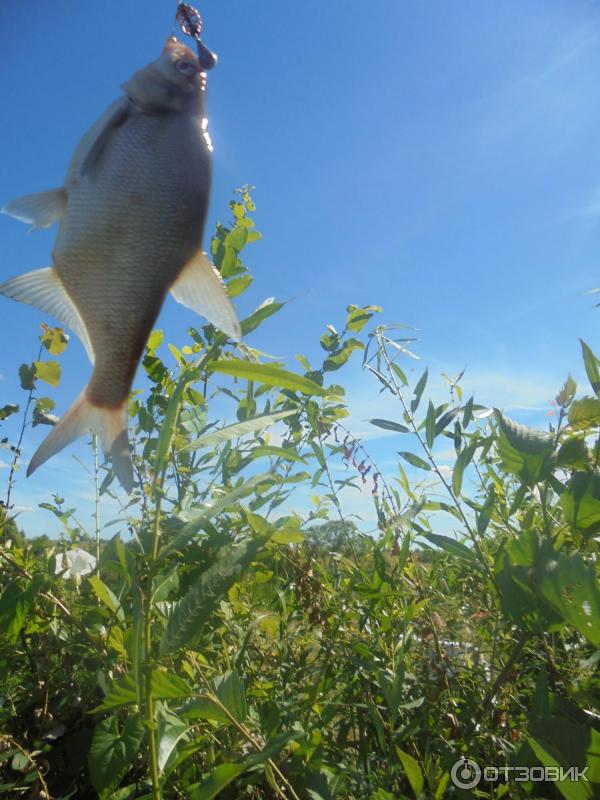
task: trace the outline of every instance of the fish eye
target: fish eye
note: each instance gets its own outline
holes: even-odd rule
[[[196,73],[197,69],[195,64],[189,61],[181,59],[175,63],[175,68],[180,72],[186,76],[189,77]]]

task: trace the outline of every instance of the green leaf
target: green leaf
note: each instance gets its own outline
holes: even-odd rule
[[[112,683],[102,702],[92,710],[92,714],[104,711],[136,704],[138,701],[138,695],[136,689],[135,678],[131,673],[120,680]]]
[[[577,388],[577,385],[573,378],[569,374],[567,379],[561,388],[555,399],[558,406],[564,409],[569,406],[573,399]]]
[[[286,743],[302,735],[302,730],[294,730],[279,735],[270,739],[262,750],[252,754],[241,763],[227,763],[219,765],[204,782],[190,786],[187,790],[190,800],[211,800],[226,786],[245,771],[263,763],[279,753]]]
[[[137,704],[138,696],[135,675],[130,673],[123,678],[112,683],[102,703],[93,709],[94,713]],[[162,670],[155,669],[152,674],[152,691],[155,699],[172,699],[188,697],[192,694],[191,688],[185,680]]]
[[[467,428],[472,418],[474,402],[474,398],[472,396],[464,406],[464,410],[462,422],[462,427]]]
[[[433,445],[436,434],[436,420],[435,407],[430,399],[425,422],[426,440],[430,449]]]
[[[141,745],[144,735],[144,727],[138,715],[134,715],[127,718],[121,731],[117,716],[111,716],[97,724],[89,751],[89,763],[91,782],[102,800],[108,796],[117,786],[128,770]]]
[[[152,674],[152,678],[151,682],[153,695],[158,699],[172,699],[188,697],[191,695],[192,691],[188,682],[174,674],[163,670],[155,669]]]
[[[600,361],[583,339],[580,339],[584,364],[587,376],[594,392],[597,397],[600,397]]]
[[[325,391],[322,387],[305,377],[268,364],[258,364],[253,362],[237,359],[231,359],[212,362],[209,367],[211,371],[217,372],[234,377],[258,382],[285,390],[304,393],[308,395],[324,395]]]
[[[433,544],[451,554],[472,563],[479,563],[476,553],[468,547],[454,539],[440,534],[428,533],[420,534]]]
[[[100,579],[98,575],[94,575],[88,579],[88,580],[94,592],[100,601],[115,614],[116,614],[120,621],[124,621],[125,615],[120,603],[115,595],[109,587]]]
[[[226,724],[232,724],[230,719],[223,709],[207,696],[201,696],[189,701],[178,709],[178,714],[182,717],[189,720],[195,720],[200,719],[214,721]]]
[[[563,718],[547,718],[539,720],[533,727],[536,732],[535,736],[528,737],[526,741],[541,764],[546,767],[561,767],[566,770],[577,764],[581,765],[581,752],[587,744],[580,739],[592,740],[589,745],[590,751],[588,758],[588,763],[593,766],[597,761],[598,745],[600,738],[596,732],[578,724],[573,723]],[[596,796],[594,785],[588,780],[566,780],[558,781],[554,784],[566,800],[592,800]]]
[[[392,431],[400,433],[410,433],[410,429],[406,426],[402,424],[393,421],[377,418],[369,420],[371,424],[383,429]]]
[[[543,432],[537,431],[514,422],[495,409],[494,412],[498,425],[497,449],[503,469],[507,472],[517,475],[525,484],[530,485],[548,477],[553,465],[552,457],[555,445],[554,437]]]
[[[173,433],[181,407],[183,394],[190,380],[189,374],[185,371],[178,381],[168,404],[161,431],[154,461],[154,468],[155,474],[160,475],[165,467],[169,456],[169,448],[173,437]]]
[[[457,497],[461,494],[463,478],[466,469],[472,461],[475,454],[478,444],[477,440],[473,440],[465,447],[461,450],[456,459],[452,473],[452,490]]]
[[[169,760],[173,754],[177,745],[181,739],[186,737],[190,730],[190,726],[170,711],[165,711],[159,719],[157,735],[158,743],[158,764],[159,772],[162,773],[165,769]]]
[[[243,773],[246,768],[244,764],[228,763],[223,763],[216,767],[206,780],[199,784],[194,784],[188,787],[186,792],[189,800],[211,800],[237,777]]]
[[[501,607],[505,615],[514,621],[521,630],[543,633],[557,630],[562,624],[561,617],[556,611],[541,595],[537,590],[536,565],[540,560],[541,547],[540,538],[536,532],[525,529],[518,538],[507,542],[497,553],[495,568],[496,582],[500,592]]]
[[[165,654],[179,647],[189,644],[197,638],[202,628],[231,586],[239,580],[243,573],[268,542],[268,537],[257,537],[249,541],[233,547],[228,546],[221,549],[216,559],[200,576],[197,582],[174,607],[166,625],[160,644],[161,653]]]
[[[284,303],[275,301],[271,298],[266,301],[248,317],[241,322],[242,333],[244,336],[256,329],[265,320],[279,311],[284,305]]]
[[[180,452],[188,451],[223,443],[265,429],[278,421],[290,416],[299,412],[294,409],[268,414],[263,414],[244,421],[232,424],[216,430],[212,430],[180,448]]]
[[[11,415],[19,411],[19,404],[7,404],[0,408],[0,420],[3,420],[7,418]]]
[[[45,397],[41,397],[36,400],[32,416],[32,423],[33,427],[42,424],[46,424],[55,425],[59,418],[49,413],[48,412],[55,408],[55,403],[51,398]]]
[[[19,772],[26,773],[30,771],[32,767],[32,763],[30,757],[25,753],[20,752],[16,752],[12,758],[10,766],[12,770]]]
[[[305,536],[299,531],[284,528],[273,533],[271,539],[272,542],[283,545],[299,543],[305,541]]]
[[[600,523],[600,476],[586,472],[578,472],[568,481],[566,490],[560,495],[560,505],[562,506],[566,521],[571,525],[581,530],[586,530]]]
[[[27,390],[33,390],[35,386],[36,372],[35,362],[30,365],[22,364],[19,369],[20,384],[22,389]]]
[[[175,536],[168,543],[161,553],[161,558],[184,546],[195,533],[202,528],[205,523],[223,511],[232,507],[238,499],[247,495],[253,490],[256,485],[272,478],[271,473],[262,473],[242,482],[241,484],[225,495],[215,500],[211,505],[192,515]]]
[[[583,430],[600,427],[600,399],[587,396],[573,402],[570,409],[568,418],[570,426],[575,430]]]
[[[581,437],[574,437],[565,440],[559,449],[556,459],[557,466],[566,466],[572,468],[576,468],[585,469],[589,464],[589,454],[585,443],[585,439]]]
[[[409,463],[415,467],[428,471],[432,470],[431,469],[431,465],[426,461],[420,457],[410,452],[406,451],[399,451],[399,455],[403,458]]]
[[[60,355],[66,348],[69,341],[69,337],[61,327],[48,327],[40,337],[41,342],[47,351],[48,351],[53,355]]]
[[[244,275],[230,280],[227,285],[227,292],[229,297],[233,298],[238,296],[244,292],[249,287],[253,280],[252,275]]]
[[[600,647],[600,591],[593,563],[587,564],[580,554],[555,553],[548,542],[544,542],[536,570],[537,587],[540,593],[562,617],[566,621],[587,638],[590,643],[596,647]]]
[[[358,349],[363,350],[365,345],[360,341],[354,338],[350,338],[344,342],[343,346],[330,354],[323,363],[323,371],[335,371],[344,365],[349,359],[354,351]]]
[[[161,329],[153,330],[148,339],[146,346],[148,352],[154,355],[155,351],[159,348],[162,343],[164,339],[164,333]]]
[[[413,413],[417,410],[424,390],[428,379],[428,369],[426,369],[416,385],[414,392],[413,398],[410,405],[411,411]]]
[[[487,494],[485,502],[483,504],[481,509],[477,515],[477,531],[480,536],[483,536],[488,526],[493,509],[496,496],[495,492],[495,488],[493,484],[491,484]]]
[[[280,458],[292,462],[306,463],[304,458],[297,453],[295,449],[288,447],[264,446],[259,446],[251,450],[250,453],[253,459],[261,457]]]
[[[245,692],[243,684],[237,672],[232,670],[219,677],[213,678],[212,682],[217,696],[223,705],[235,720],[241,723],[246,719],[248,712]]]
[[[349,305],[347,308],[348,314],[346,322],[346,330],[354,332],[359,332],[369,321],[375,313],[381,312],[381,308],[377,306],[371,306],[359,307],[355,305]]]
[[[455,417],[459,414],[460,410],[459,406],[454,408],[452,408],[443,414],[437,421],[435,427],[435,436],[439,435]]]
[[[420,795],[424,787],[424,780],[423,773],[419,764],[411,755],[396,747],[396,753],[404,768],[407,777],[415,795]]]
[[[408,386],[408,380],[405,374],[401,369],[396,363],[391,363],[391,368],[396,376],[404,386]]]
[[[246,227],[238,225],[229,232],[225,238],[224,243],[227,246],[232,247],[235,251],[240,252],[246,244],[248,237],[248,230]]]
[[[38,594],[43,589],[45,582],[45,577],[41,575],[36,575],[25,584],[22,579],[14,580],[7,585],[0,597],[0,633],[5,637],[7,642],[14,643],[26,624],[27,618]]]
[[[58,361],[49,360],[47,361],[37,361],[33,362],[35,367],[35,373],[37,378],[55,387],[59,385],[61,376],[61,367]]]

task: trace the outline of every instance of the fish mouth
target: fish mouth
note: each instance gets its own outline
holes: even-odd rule
[[[217,63],[217,55],[213,52],[199,39],[196,39],[198,54],[197,56],[199,65],[202,71],[206,72],[212,69]]]

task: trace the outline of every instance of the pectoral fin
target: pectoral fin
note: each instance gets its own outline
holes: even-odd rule
[[[234,307],[226,292],[225,286],[220,274],[208,259],[206,255],[199,251],[184,269],[170,291],[175,300],[197,312],[235,341],[240,341],[242,336],[241,327]]]
[[[67,198],[65,190],[60,188],[18,197],[1,208],[0,211],[17,219],[32,225],[31,230],[49,227],[61,217],[66,206]]]
[[[84,323],[77,309],[69,297],[55,269],[50,267],[29,272],[0,284],[0,294],[33,306],[57,319],[63,325],[71,329],[81,340],[92,363],[94,363],[94,352]]]

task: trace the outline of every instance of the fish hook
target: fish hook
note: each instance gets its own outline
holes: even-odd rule
[[[202,28],[202,19],[200,13],[193,7],[179,0],[178,6],[176,14],[176,19],[183,33],[195,39],[197,46],[199,63],[203,70],[207,71],[213,68],[217,62],[217,58],[216,54],[209,50],[201,40],[200,35]]]

